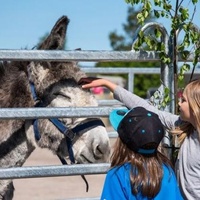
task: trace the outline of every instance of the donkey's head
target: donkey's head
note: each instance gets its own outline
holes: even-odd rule
[[[75,162],[82,163],[86,163],[103,162],[108,161],[110,150],[109,139],[105,128],[100,119],[90,119],[78,118],[47,119],[39,119],[34,122],[34,128],[31,124],[27,125],[27,133],[33,132],[33,127],[39,135],[37,143],[41,147],[50,149],[61,157],[68,157],[70,151],[73,151]],[[93,95],[88,91],[84,90],[79,86],[78,81],[82,78],[86,76],[84,72],[82,72],[75,62],[41,62],[31,62],[28,67],[29,80],[32,85],[35,94],[39,100],[39,106],[46,107],[86,107],[97,106],[97,102]],[[64,47],[66,31],[69,21],[67,17],[63,16],[56,23],[48,37],[39,45],[38,49],[43,50],[59,50]]]

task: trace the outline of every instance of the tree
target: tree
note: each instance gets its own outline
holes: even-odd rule
[[[169,32],[169,36],[171,44],[171,52],[166,53],[165,48],[165,43],[159,40],[162,35],[158,27],[154,31],[154,37],[147,35],[140,29],[142,31],[138,31],[138,40],[134,43],[134,47],[133,47],[135,51],[139,50],[144,42],[151,50],[159,52],[159,55],[162,62],[169,66],[172,66],[173,72],[174,86],[173,90],[174,94],[169,90],[173,88],[165,88],[164,97],[164,102],[161,102],[162,106],[167,105],[170,101],[174,103],[175,113],[178,114],[178,108],[177,104],[178,96],[178,90],[181,84],[183,83],[184,73],[189,70],[191,65],[188,61],[192,58],[192,71],[189,82],[191,81],[193,76],[194,71],[199,61],[200,51],[200,30],[193,22],[194,17],[196,13],[196,9],[198,0],[177,0],[172,2],[171,0],[126,0],[124,1],[134,6],[140,4],[141,8],[137,15],[137,21],[142,27],[147,21],[149,16],[151,15],[155,16],[158,20],[163,18],[168,20],[170,24],[171,29]],[[180,146],[175,143],[177,142],[171,140],[172,146],[172,151],[170,156],[173,162],[175,162],[178,151],[175,147]],[[178,41],[178,37],[181,31],[183,40]],[[178,65],[181,58],[183,61],[180,66]],[[170,99],[171,95],[175,99]],[[168,134],[167,134],[170,139],[172,137]],[[189,10],[189,6],[191,8],[192,5],[192,9]]]
[[[113,50],[118,51],[118,50],[123,51],[130,51],[132,46],[133,37],[135,32],[138,27],[136,16],[138,15],[139,11],[135,10],[132,6],[128,8],[128,13],[127,20],[125,24],[122,24],[124,32],[124,34],[123,35],[119,35],[114,31],[109,34],[110,44]],[[135,75],[134,84],[134,93],[146,99],[147,91],[150,87],[158,87],[160,84],[160,76],[158,75],[142,75],[137,74],[139,75]],[[103,63],[98,63],[94,66],[99,67],[150,67],[159,67],[161,63],[157,62],[151,62],[153,63],[147,62],[105,62]],[[152,21],[155,19],[150,15],[147,20],[148,21]],[[119,75],[121,76],[126,79],[127,79],[127,75]],[[147,46],[143,47],[147,49]]]
[[[171,54],[166,54],[164,50],[165,48],[165,44],[155,40],[141,32],[138,33],[138,42],[135,43],[134,48],[137,51],[144,43],[152,50],[160,52],[160,57],[161,61],[169,65],[172,64],[174,72],[174,90],[176,95],[178,89],[182,83],[184,75],[184,73],[190,69],[190,65],[188,62],[189,57],[192,55],[193,59],[192,63],[193,69],[190,80],[192,79],[193,73],[196,66],[199,60],[200,52],[199,45],[200,47],[200,31],[198,27],[193,24],[193,20],[196,13],[196,6],[199,1],[195,0],[187,1],[189,0],[179,0],[173,1],[174,5],[172,7],[172,2],[168,0],[125,0],[125,2],[135,6],[140,4],[141,8],[137,15],[137,24],[144,25],[147,21],[151,15],[152,15],[158,19],[162,18],[169,19],[171,26],[170,34],[171,42],[173,46]],[[180,31],[184,32],[183,33],[183,40],[180,42],[177,41],[177,36]],[[181,67],[178,66],[178,57],[183,59],[184,61]],[[157,28],[155,31],[155,35],[158,39],[161,34]],[[177,97],[175,94],[175,112],[177,112]],[[192,10],[189,11],[189,6],[192,5]]]

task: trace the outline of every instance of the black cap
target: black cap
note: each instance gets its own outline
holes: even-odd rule
[[[112,125],[115,130],[117,131],[122,142],[126,144],[128,148],[136,152],[143,154],[148,154],[148,155],[152,154],[156,151],[158,146],[163,138],[165,133],[164,130],[163,126],[157,114],[147,110],[142,107],[137,107],[130,110],[127,109],[113,110],[110,114],[109,118]]]

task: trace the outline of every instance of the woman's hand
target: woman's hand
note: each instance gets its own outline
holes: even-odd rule
[[[80,79],[79,84],[80,86],[81,84],[83,89],[88,89],[90,88],[103,86],[108,88],[112,93],[114,90],[117,86],[117,85],[107,80],[99,78],[91,77],[88,77]]]
[[[99,78],[93,77],[83,77],[85,78],[81,78],[78,83],[78,84],[83,86],[83,88],[88,88],[95,87],[97,86],[91,86],[91,87],[87,85],[89,85],[96,80],[100,79]]]

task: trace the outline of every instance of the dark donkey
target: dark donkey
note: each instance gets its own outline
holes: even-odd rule
[[[62,159],[70,157],[68,149],[72,151],[72,159],[74,163],[92,163],[107,162],[110,154],[110,145],[107,132],[100,119],[70,118],[63,118],[61,119],[52,119],[24,120],[20,119],[6,120],[0,120],[0,167],[7,167],[22,166],[26,160],[37,146],[43,148],[47,148]],[[43,61],[39,62],[18,61],[14,62],[0,62],[0,108],[13,108],[42,106],[43,107],[77,107],[98,106],[97,101],[89,91],[82,90],[78,83],[80,79],[86,76],[84,72],[77,66],[75,62],[49,62]],[[57,21],[48,37],[39,45],[38,49],[43,50],[58,50],[62,49],[64,45],[66,32],[69,21],[67,17],[63,16]],[[13,198],[13,194],[14,188],[12,180],[0,180],[0,199],[9,200]],[[72,130],[72,132],[65,130]]]

